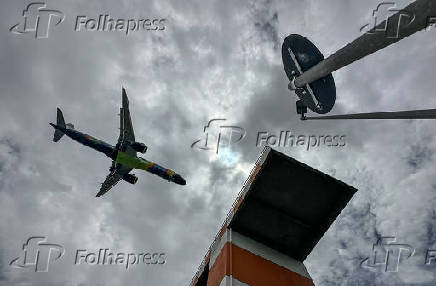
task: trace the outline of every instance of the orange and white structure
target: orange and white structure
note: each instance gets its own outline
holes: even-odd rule
[[[198,271],[189,286],[315,286],[303,262],[357,190],[344,183],[270,148],[266,147],[263,151],[228,215],[207,253]]]

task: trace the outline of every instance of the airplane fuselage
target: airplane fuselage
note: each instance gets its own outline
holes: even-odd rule
[[[140,157],[133,156],[119,150],[115,147],[103,141],[71,128],[65,128],[55,124],[50,123],[54,128],[59,130],[72,139],[95,150],[104,154],[115,161],[116,163],[121,164],[132,169],[140,169],[157,175],[165,179],[183,185],[187,183],[180,175],[169,169],[163,167],[155,163]]]
[[[185,181],[177,174],[173,171],[169,169],[163,167],[155,163],[140,157],[135,157],[119,150],[115,159],[116,162],[131,168],[134,169],[139,169],[144,170],[157,175],[167,180],[173,181],[179,184],[183,184],[181,180]]]
[[[60,126],[50,123],[53,127],[60,130],[66,135],[72,139],[80,143],[104,154],[109,157],[113,159],[116,154],[116,150],[115,146],[113,146],[101,140],[95,138],[87,134],[81,132],[74,129],[68,128],[64,128]]]

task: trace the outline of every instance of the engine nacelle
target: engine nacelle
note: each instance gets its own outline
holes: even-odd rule
[[[132,142],[130,145],[134,150],[141,153],[145,153],[147,151],[147,147],[144,143],[136,142]]]
[[[125,175],[124,175],[122,179],[126,181],[131,184],[135,184],[137,182],[138,178],[139,177],[137,177],[133,174],[127,174]]]

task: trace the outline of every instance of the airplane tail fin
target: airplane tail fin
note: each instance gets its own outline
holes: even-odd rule
[[[57,109],[57,121],[56,123],[57,127],[66,128],[67,126],[65,123],[65,121],[62,112],[58,107]],[[54,142],[58,142],[63,136],[65,134],[60,129],[55,127],[55,131],[53,139]]]
[[[57,109],[57,124],[59,127],[66,128],[66,126],[62,111],[58,108]]]

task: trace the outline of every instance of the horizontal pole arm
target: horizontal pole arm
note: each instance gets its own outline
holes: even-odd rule
[[[409,111],[387,112],[360,113],[354,114],[334,115],[311,117],[305,117],[304,120],[320,120],[325,119],[323,120],[334,119],[436,119],[436,109],[430,109],[426,110],[413,110]]]

